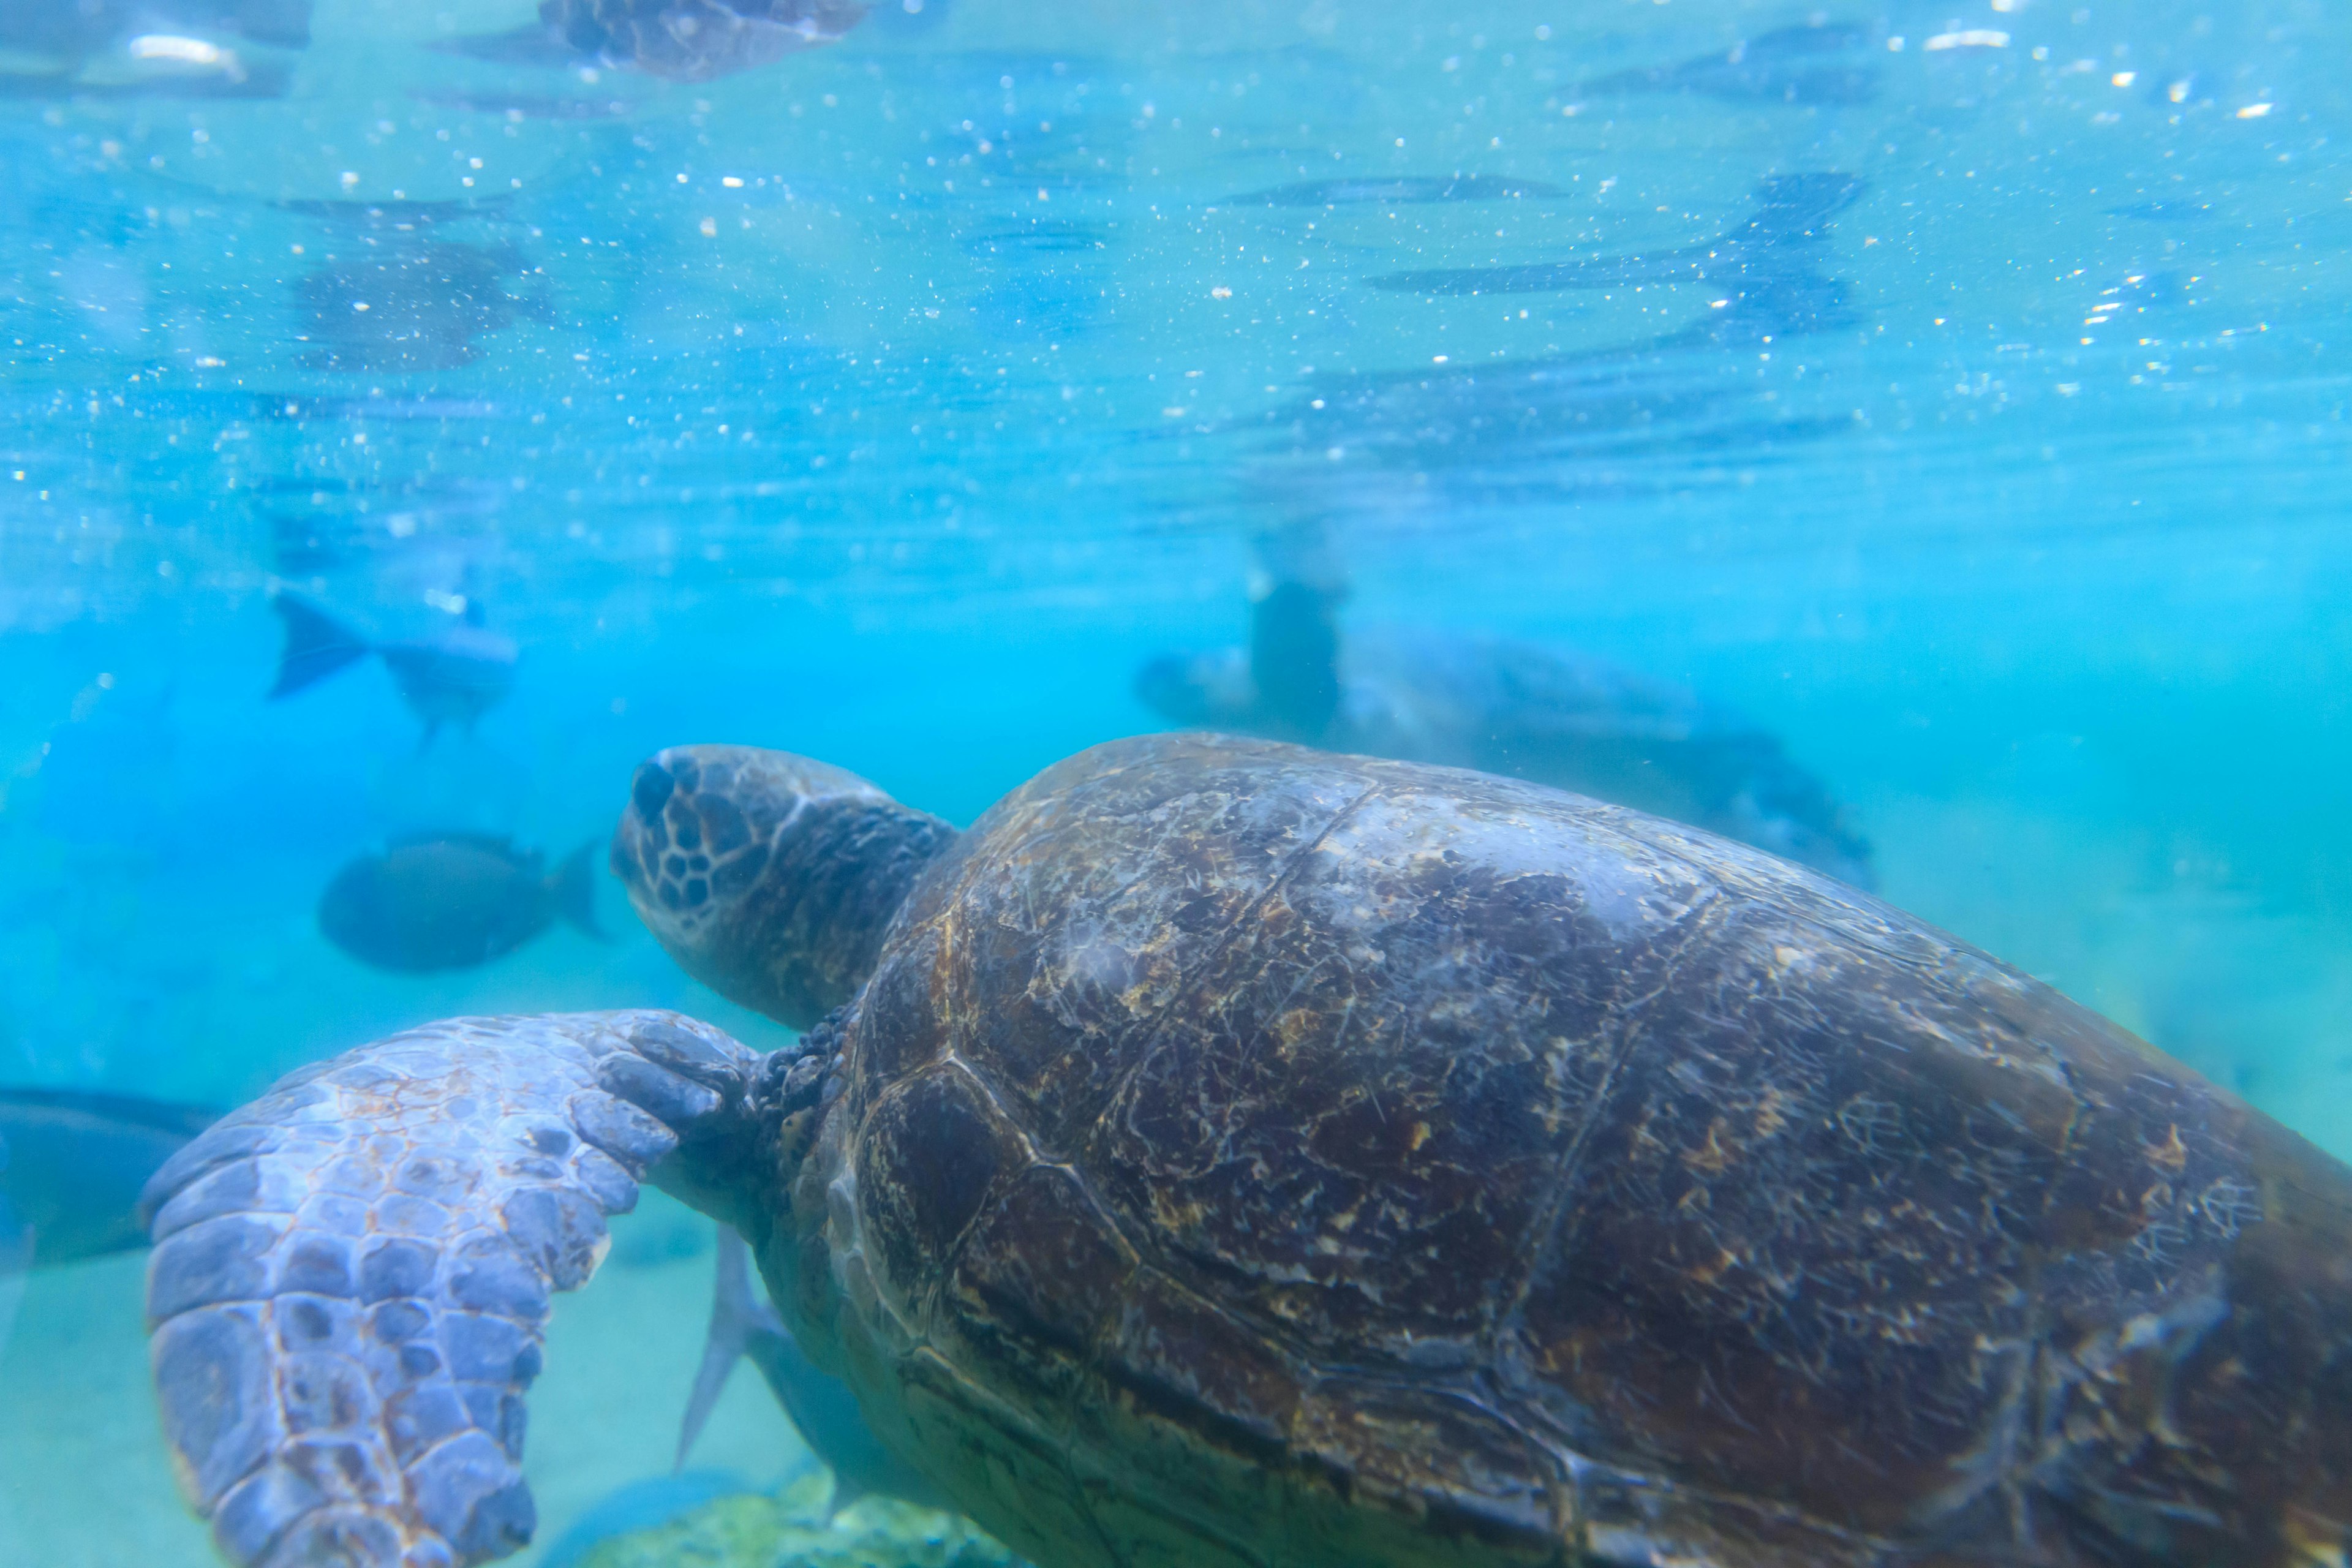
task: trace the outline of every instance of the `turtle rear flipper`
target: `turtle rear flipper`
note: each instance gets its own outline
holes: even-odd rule
[[[525,1394],[539,1371],[550,1294],[585,1284],[609,1247],[604,1216],[631,1209],[647,1172],[709,1204],[740,1161],[760,1057],[719,1032],[667,1012],[637,1011],[450,1020],[388,1038],[300,1072],[188,1145],[157,1172],[141,1200],[156,1242],[147,1276],[151,1356],[163,1426],[183,1487],[233,1563],[344,1563],[355,1568],[452,1568],[509,1554],[530,1542],[536,1513],[520,1469]]]

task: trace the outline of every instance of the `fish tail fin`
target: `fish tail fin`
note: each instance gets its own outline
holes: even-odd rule
[[[868,1495],[867,1488],[837,1470],[834,1472],[834,1485],[828,1500],[824,1521],[829,1526],[837,1515]]]
[[[747,1356],[754,1341],[761,1335],[784,1335],[787,1331],[772,1309],[760,1299],[751,1284],[747,1246],[732,1226],[719,1226],[714,1298],[702,1359],[682,1419],[674,1468],[681,1470],[690,1451],[709,1418],[737,1362]]]
[[[333,618],[299,597],[280,593],[269,601],[283,624],[285,637],[275,684],[266,696],[272,700],[287,697],[366,657],[373,649],[369,644]]]
[[[590,840],[563,861],[549,882],[550,889],[557,912],[578,930],[599,942],[611,940],[596,922],[594,903],[596,840]]]

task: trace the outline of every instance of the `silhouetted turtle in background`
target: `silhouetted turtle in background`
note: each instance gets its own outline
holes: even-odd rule
[[[507,33],[462,38],[446,47],[451,51],[509,64],[568,65],[590,60],[675,80],[700,81],[772,63],[792,53],[835,41],[864,20],[867,8],[862,0],[540,0],[540,23]]]
[[[1339,751],[1509,774],[1687,822],[1815,868],[1867,890],[1874,885],[1871,845],[1824,783],[1789,756],[1779,739],[1749,718],[1682,687],[1592,658],[1496,637],[1409,628],[1371,628],[1341,640],[1336,610],[1343,593],[1312,581],[1280,580],[1255,602],[1249,647],[1164,656],[1148,662],[1135,678],[1138,698],[1164,717],[1181,725],[1241,731]]]
[[[533,1516],[516,1463],[551,1291],[583,1284],[645,1178],[740,1229],[807,1353],[849,1384],[879,1437],[980,1523],[1045,1567],[1683,1564],[1730,1568],[2272,1568],[2342,1562],[2352,1517],[2352,1171],[2047,987],[1845,886],[1699,831],[1516,781],[1217,736],[1172,735],[1100,746],[1046,770],[960,834],[835,767],[736,747],[674,748],[639,768],[612,855],[645,920],[690,973],[806,1034],[764,1057],[677,1014],[645,1011],[445,1021],[305,1069],[194,1143],[153,1180],[152,1370],[181,1476],[234,1562],[295,1566],[478,1563],[519,1547]]]

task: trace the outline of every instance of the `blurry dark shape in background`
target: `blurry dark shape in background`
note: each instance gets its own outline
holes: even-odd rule
[[[681,1425],[676,1464],[682,1468],[738,1360],[748,1359],[757,1367],[813,1454],[831,1470],[834,1479],[827,1520],[866,1495],[886,1496],[932,1509],[953,1510],[953,1504],[875,1436],[849,1384],[812,1363],[773,1307],[760,1298],[751,1278],[746,1244],[731,1227],[721,1226],[718,1243],[714,1302],[704,1353]]]
[[[470,36],[433,47],[502,65],[561,68],[588,63],[639,70],[667,80],[699,81],[772,64],[786,56],[837,40],[865,19],[867,7],[858,0],[541,0],[538,23],[499,34]]]
[[[1674,65],[1622,71],[1585,81],[1576,89],[1580,94],[1608,95],[1649,92],[1693,92],[1730,100],[1782,102],[1796,105],[1843,105],[1865,103],[1877,97],[1880,69],[1864,52],[1872,43],[1872,30],[1856,24],[1824,21],[1774,29],[1738,43],[1727,52],[1702,55]]]
[[[441,724],[454,721],[470,729],[484,712],[509,695],[520,653],[512,640],[485,628],[478,601],[467,599],[460,619],[431,638],[372,642],[299,596],[280,592],[270,600],[283,625],[285,637],[277,679],[267,697],[273,701],[295,693],[373,654],[383,659],[403,698],[425,726],[422,743],[428,744]]]
[[[139,1193],[149,1177],[177,1150],[221,1117],[218,1110],[106,1093],[21,1088],[0,1089],[0,1252],[5,1252],[11,1223],[23,1231],[27,1264],[53,1267],[147,1246],[147,1231],[136,1214]]]
[[[558,917],[596,940],[605,939],[593,919],[594,843],[582,847],[549,874],[539,851],[520,849],[502,836],[449,832],[397,839],[381,854],[362,856],[340,870],[321,896],[317,917],[321,934],[350,955],[376,967],[397,973],[418,973],[474,967],[512,951],[543,932]]]
[[[1770,176],[1758,183],[1754,208],[1743,225],[1713,241],[1660,251],[1560,262],[1391,273],[1367,279],[1370,286],[1389,290],[1443,295],[1468,295],[1612,288],[1633,283],[1712,282],[1786,292],[1792,280],[1812,279],[1817,289],[1834,280],[1814,278],[1813,268],[1831,220],[1857,199],[1866,185],[1860,177],[1833,171]],[[1716,309],[1729,309],[1739,302],[1737,294]]]
[[[1138,697],[1166,719],[1188,726],[1239,731],[1337,751],[1470,768],[1520,777],[1651,812],[1754,845],[1868,889],[1874,883],[1870,845],[1824,784],[1789,757],[1778,739],[1745,716],[1675,684],[1601,661],[1500,637],[1420,629],[1371,630],[1342,643],[1336,613],[1347,590],[1313,548],[1274,562],[1278,576],[1254,605],[1250,647],[1154,658],[1136,677]]]
[[[1561,188],[1539,182],[1478,175],[1344,178],[1298,183],[1230,197],[1225,205],[1327,208],[1348,205],[1409,205],[1559,197],[1566,194]]]
[[[454,369],[477,358],[476,341],[504,329],[524,316],[545,319],[551,311],[544,291],[509,292],[509,282],[531,276],[530,262],[517,247],[403,238],[359,254],[331,258],[327,265],[290,283],[303,326],[299,340],[314,345],[301,359],[307,368],[344,373],[405,372]]]

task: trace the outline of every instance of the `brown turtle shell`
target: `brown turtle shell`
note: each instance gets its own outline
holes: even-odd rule
[[[560,32],[572,48],[667,79],[694,82],[769,64],[791,53],[838,39],[866,17],[864,0],[541,0],[541,22]]]
[[[991,1530],[1045,1563],[1127,1565],[1666,1563],[1736,1568],[2342,1563],[2352,1481],[2352,1174],[2284,1129],[2042,984],[1866,896],[1740,846],[1587,799],[1472,773],[1198,735],[1113,743],[1053,767],[992,809],[917,886],[845,1028],[845,1088],[797,1183],[799,1310],[826,1321],[876,1426]]]

